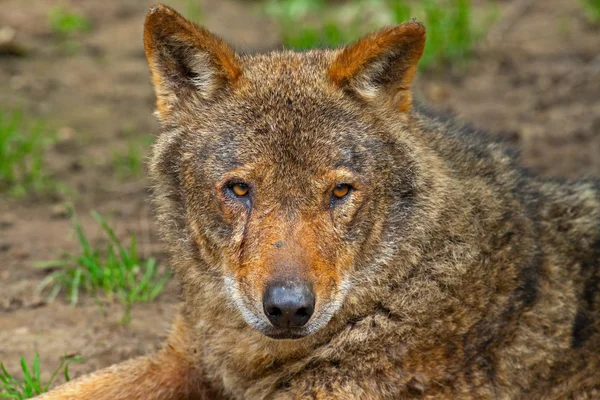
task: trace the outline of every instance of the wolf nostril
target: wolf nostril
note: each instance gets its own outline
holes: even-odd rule
[[[307,316],[308,314],[308,310],[306,308],[302,307],[296,313],[298,316],[303,317]]]
[[[276,307],[272,307],[272,308],[266,310],[268,314],[268,315],[276,317],[282,315],[282,311],[280,309]]]
[[[264,310],[267,315],[269,319],[275,326],[279,326],[281,323],[281,319],[283,315],[283,314],[280,308],[273,306],[265,306]]]
[[[315,297],[313,292],[309,285],[304,282],[290,281],[273,282],[267,286],[263,299],[263,306],[265,314],[273,326],[285,328],[298,328],[304,326],[310,319],[314,311]]]

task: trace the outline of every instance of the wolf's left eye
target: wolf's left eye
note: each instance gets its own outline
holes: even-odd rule
[[[247,184],[243,183],[235,183],[230,186],[230,190],[237,196],[239,197],[243,197],[247,195],[249,191],[249,188]]]
[[[347,184],[339,184],[335,186],[333,190],[333,194],[334,198],[339,199],[341,199],[348,195],[351,189],[351,186]]]

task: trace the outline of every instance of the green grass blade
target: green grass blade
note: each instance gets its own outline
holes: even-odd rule
[[[71,305],[75,306],[78,302],[79,296],[79,289],[81,281],[82,270],[78,268],[75,272],[73,280],[71,284]]]
[[[77,356],[69,358],[65,365],[64,372],[65,381],[68,382],[72,379],[71,378],[69,374],[69,366],[74,362],[78,362],[83,360],[83,357],[79,356]]]
[[[40,358],[38,353],[36,353],[32,367],[32,371],[33,375],[32,377],[33,383],[33,390],[37,393],[35,394],[40,394],[42,393],[41,382],[41,377]]]
[[[155,299],[163,290],[171,276],[172,272],[170,269],[167,269],[165,273],[161,279],[156,283],[154,287],[151,291],[149,295],[149,301],[151,301]]]

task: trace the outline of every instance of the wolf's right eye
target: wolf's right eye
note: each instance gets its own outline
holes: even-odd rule
[[[347,184],[339,184],[335,186],[333,190],[333,194],[335,198],[340,199],[344,198],[350,192],[351,186]]]

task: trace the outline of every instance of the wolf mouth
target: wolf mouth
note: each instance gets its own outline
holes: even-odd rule
[[[272,339],[279,340],[295,340],[303,338],[309,334],[306,332],[302,332],[305,330],[301,329],[297,330],[293,329],[286,329],[284,330],[270,330],[266,332],[263,332],[264,335]]]

